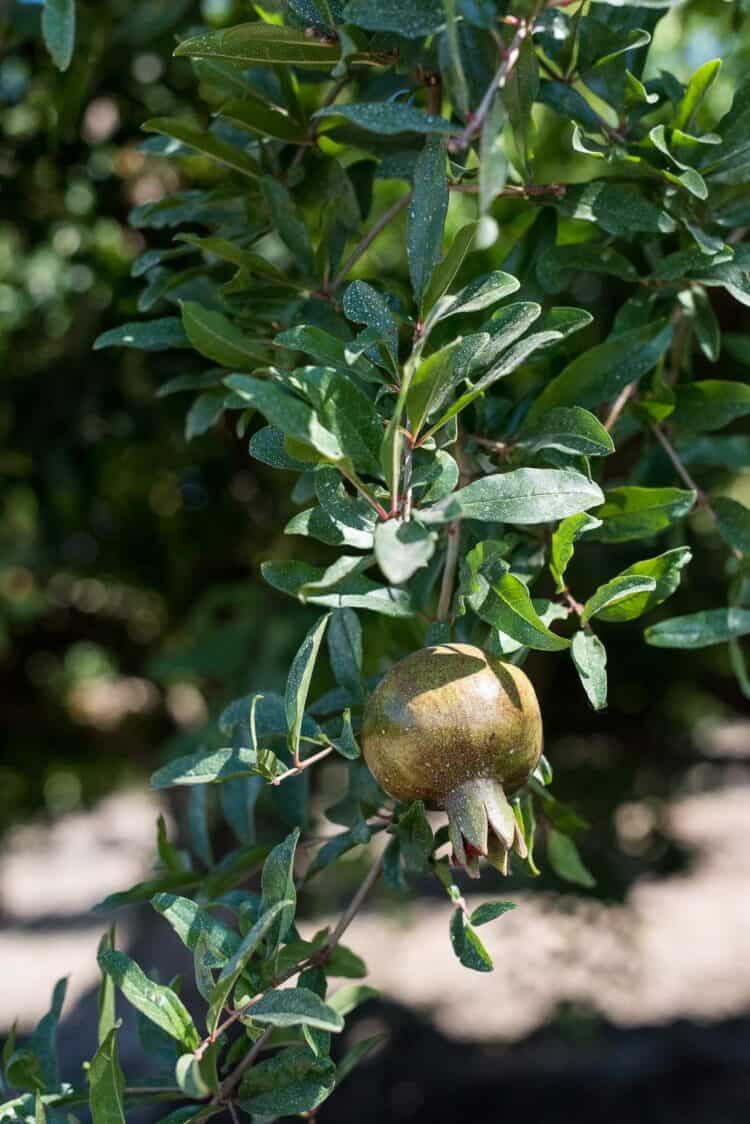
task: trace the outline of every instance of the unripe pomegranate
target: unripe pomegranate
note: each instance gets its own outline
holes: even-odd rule
[[[367,764],[382,787],[394,798],[406,802],[418,800],[447,811],[454,860],[473,876],[478,876],[479,856],[485,856],[503,872],[507,874],[508,851],[513,847],[525,858],[525,843],[506,793],[522,786],[534,770],[542,753],[542,719],[534,688],[523,670],[469,645],[455,643],[429,647],[410,654],[384,676],[366,705],[362,733],[362,747]]]

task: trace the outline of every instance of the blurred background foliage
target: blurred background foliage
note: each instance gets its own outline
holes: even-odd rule
[[[144,781],[164,756],[197,745],[221,703],[246,690],[282,687],[288,662],[314,615],[260,582],[260,561],[322,548],[284,538],[279,530],[293,511],[287,477],[247,457],[245,444],[224,424],[186,442],[182,396],[158,398],[158,384],[185,371],[179,353],[91,352],[97,334],[138,316],[143,281],[131,274],[132,263],[147,246],[168,245],[171,231],[142,233],[128,223],[129,212],[169,191],[212,180],[211,163],[194,156],[167,163],[142,144],[139,126],[146,117],[188,113],[197,79],[189,60],[170,58],[176,36],[206,21],[218,27],[251,12],[251,5],[230,0],[102,0],[81,4],[75,60],[70,72],[58,74],[40,44],[38,7],[11,1],[0,21],[0,361],[4,386],[0,409],[2,510],[0,573],[0,672],[9,733],[0,766],[0,830],[39,811],[52,817],[91,803],[118,784]],[[711,737],[712,721],[740,715],[744,705],[721,648],[668,654],[646,647],[636,625],[606,629],[612,686],[607,714],[590,712],[571,665],[533,653],[528,667],[540,691],[560,798],[571,799],[594,827],[582,849],[605,897],[619,897],[638,872],[674,869],[683,860],[662,830],[662,809],[674,793],[707,789],[734,768],[737,746]],[[727,108],[735,80],[750,60],[744,3],[690,0],[660,22],[649,67],[667,67],[683,80],[704,60],[722,55],[731,36],[732,58],[712,92],[717,115]],[[688,540],[701,547],[669,611],[674,614],[720,603],[725,556],[707,519],[698,512],[689,523]],[[569,179],[569,134],[539,106],[538,181]],[[480,232],[479,270],[501,267],[519,211],[513,200],[499,200]],[[625,296],[610,279],[578,278],[565,301],[591,309],[603,334]],[[360,268],[396,290],[405,283],[405,261],[397,230],[380,239]],[[591,587],[637,558],[626,544],[601,559],[589,548],[580,584]],[[367,619],[367,671],[387,661],[395,631]],[[747,331],[748,311],[719,295],[714,306],[724,329]],[[750,484],[723,476],[721,486],[747,496]],[[660,549],[682,544],[685,530],[676,529]],[[323,768],[315,781],[325,787],[336,780]],[[449,225],[461,222],[458,199]]]

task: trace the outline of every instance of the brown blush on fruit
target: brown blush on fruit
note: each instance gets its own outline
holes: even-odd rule
[[[512,847],[524,854],[525,844],[506,794],[524,785],[536,766],[542,753],[542,719],[534,688],[523,671],[470,645],[456,643],[429,647],[410,654],[385,674],[366,706],[362,731],[363,756],[378,782],[393,798],[407,802],[419,800],[448,812],[450,835],[456,861],[474,876],[478,874],[479,855],[485,856],[502,871],[507,873],[507,854]]]

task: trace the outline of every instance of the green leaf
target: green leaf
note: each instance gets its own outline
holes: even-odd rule
[[[750,384],[720,380],[707,380],[676,387],[676,407],[670,419],[676,426],[685,428],[693,432],[704,432],[719,429],[733,421],[750,413]]]
[[[150,901],[153,896],[157,892],[191,888],[200,885],[200,875],[196,872],[169,873],[169,874],[139,883],[127,890],[113,893],[109,895],[94,907],[95,912],[105,912],[133,904],[138,904]]]
[[[407,581],[420,569],[427,565],[435,550],[436,535],[417,522],[405,522],[398,519],[391,519],[376,525],[374,540],[375,557],[382,572],[388,581],[396,585]]]
[[[619,622],[633,620],[660,604],[675,592],[679,584],[682,570],[691,560],[692,552],[687,548],[681,546],[656,557],[638,562],[623,571],[619,578],[628,578],[632,576],[650,577],[655,581],[654,589],[650,592],[633,593],[597,611],[598,619],[609,622]]]
[[[422,308],[424,295],[434,270],[440,258],[445,221],[448,207],[447,144],[445,138],[434,135],[427,138],[415,165],[414,178],[414,187],[408,213],[407,232],[407,254],[409,270],[415,301]]]
[[[304,31],[285,26],[275,25],[262,22],[251,22],[237,25],[228,29],[199,35],[183,40],[175,50],[175,54],[195,58],[210,58],[223,59],[244,67],[258,64],[324,67],[336,64],[342,51],[339,44],[308,37]]]
[[[413,611],[410,599],[406,592],[398,588],[381,586],[360,574],[346,575],[323,591],[320,586],[327,573],[325,568],[312,566],[301,562],[274,561],[261,564],[261,571],[264,578],[272,587],[289,595],[298,597],[303,602],[336,609],[346,608],[363,609],[394,617],[410,617]]]
[[[548,447],[572,454],[586,456],[606,456],[614,452],[614,444],[608,432],[595,416],[588,411],[579,407],[561,407],[553,409],[539,417],[535,424],[525,430],[523,438],[517,442],[518,446],[533,453]]]
[[[305,274],[311,277],[315,276],[315,256],[308,228],[288,189],[276,179],[266,175],[261,181],[261,192],[270,212],[273,225],[278,235],[291,252]]]
[[[684,96],[676,107],[674,123],[677,127],[689,133],[696,113],[718,76],[722,63],[722,59],[714,59],[706,62],[692,74]]]
[[[488,212],[494,200],[504,189],[507,179],[509,165],[503,142],[503,130],[506,114],[501,94],[497,92],[482,124],[480,136],[479,178],[479,212],[481,217]]]
[[[217,962],[222,963],[235,954],[241,942],[240,936],[221,921],[217,919],[191,899],[161,892],[153,897],[152,904],[155,910],[165,918],[184,945],[192,951],[196,950],[199,940],[203,942],[206,949]]]
[[[329,1096],[335,1085],[335,1068],[330,1059],[318,1057],[307,1047],[293,1046],[283,1050],[270,1059],[254,1064],[245,1075],[239,1088],[241,1107],[255,1116],[272,1118],[311,1112]]]
[[[344,1020],[340,1014],[321,1000],[315,993],[303,987],[277,989],[270,991],[254,1004],[247,1014],[253,1021],[261,1024],[286,1027],[293,1026],[308,1026],[335,1033],[342,1032],[344,1025]]]
[[[309,139],[303,126],[276,107],[245,91],[240,98],[232,98],[221,106],[219,115],[261,136],[277,139],[294,144],[307,144]]]
[[[607,654],[604,644],[593,632],[581,630],[574,635],[571,647],[571,655],[582,685],[591,704],[596,711],[607,707]]]
[[[247,933],[230,958],[224,965],[212,991],[207,1019],[207,1027],[210,1033],[214,1033],[222,1017],[229,995],[256,951],[281,913],[294,910],[295,904],[292,900],[280,900],[263,912]]]
[[[325,428],[309,405],[283,388],[278,382],[256,378],[248,375],[234,374],[225,379],[225,385],[261,412],[271,425],[279,429],[286,435],[317,450],[324,457],[338,462],[346,458],[335,436]]]
[[[361,129],[384,136],[390,136],[407,133],[451,135],[460,131],[460,125],[453,124],[441,116],[428,113],[412,105],[401,102],[379,102],[338,104],[326,107],[318,111],[315,116],[321,118],[331,117],[342,118]]]
[[[649,594],[656,590],[656,582],[654,578],[646,575],[637,575],[631,574],[617,576],[598,588],[585,604],[580,623],[584,625],[601,611],[614,608],[622,601],[636,595]]]
[[[89,1087],[89,1103],[93,1124],[126,1124],[124,1101],[125,1079],[117,1057],[116,1028],[112,1027],[100,1045],[90,1064],[88,1073]]]
[[[464,518],[520,524],[535,524],[561,519],[601,503],[603,497],[599,486],[578,472],[568,469],[548,469],[523,468],[503,473],[487,476],[464,487],[439,504],[419,512],[423,521],[442,523]]]
[[[185,785],[200,785],[225,782],[242,777],[249,777],[258,771],[258,752],[252,748],[224,748],[208,752],[200,750],[193,754],[173,760],[154,773],[149,781],[152,788],[160,789]]]
[[[132,348],[145,351],[163,351],[175,348],[187,348],[191,346],[180,319],[176,317],[167,317],[159,319],[128,323],[105,332],[98,336],[93,345],[95,351],[111,347],[119,347]]]
[[[465,919],[461,909],[457,908],[452,914],[450,924],[450,936],[453,949],[460,962],[466,967],[475,971],[488,972],[493,970],[493,964],[489,954],[471,925]]]
[[[182,233],[175,236],[175,240],[195,247],[205,253],[231,263],[251,274],[260,276],[277,284],[294,287],[297,283],[289,279],[287,275],[279,270],[259,254],[243,248],[228,240],[217,237],[201,237],[192,234]]]
[[[210,1090],[201,1073],[199,1062],[191,1052],[183,1055],[177,1061],[175,1069],[175,1076],[178,1086],[185,1094],[193,1099],[200,1099],[210,1095]]]
[[[423,439],[434,434],[490,388],[494,383],[510,374],[519,367],[536,351],[548,344],[563,338],[557,331],[535,333],[523,339],[504,353],[496,363],[477,382],[474,386],[459,397],[431,427]],[[481,348],[474,360],[479,363],[492,351],[500,347],[501,341],[498,335],[497,343],[492,339]]]
[[[602,526],[589,533],[592,540],[610,543],[621,542],[648,537],[667,529],[690,512],[696,499],[695,492],[672,488],[655,488],[635,486],[624,486],[607,491],[605,503],[593,513],[602,521]]]
[[[493,902],[485,903],[477,907],[472,913],[470,919],[471,924],[475,926],[480,926],[488,923],[516,908],[516,904],[508,901],[499,901]]]
[[[497,270],[488,274],[477,277],[456,294],[445,299],[433,314],[435,320],[443,320],[450,316],[482,310],[493,305],[519,289],[520,283],[518,279],[507,273]]]
[[[564,880],[589,889],[596,885],[595,880],[583,864],[575,843],[570,837],[551,827],[548,834],[547,845],[547,853],[550,864],[555,872]]]
[[[353,371],[370,380],[374,378],[380,381],[380,375],[374,374],[375,368],[365,357],[353,359],[349,353],[347,341],[341,340],[320,328],[313,325],[301,324],[280,333],[275,337],[274,343],[290,350],[303,352],[321,366],[337,368],[347,374]]]
[[[750,555],[750,509],[741,503],[729,497],[718,497],[711,501],[720,535],[731,547],[744,555]]]
[[[224,412],[226,395],[220,390],[216,392],[210,392],[199,395],[191,405],[186,417],[185,428],[185,440],[189,441],[196,437],[201,436],[210,429]]]
[[[254,179],[260,175],[260,166],[241,149],[223,140],[213,133],[195,126],[184,119],[161,117],[147,120],[142,127],[146,131],[169,136],[236,172]]]
[[[375,330],[380,334],[393,361],[398,359],[398,332],[397,325],[389,306],[382,294],[364,281],[354,281],[346,289],[343,299],[343,310],[348,320],[357,323],[362,323]]]
[[[539,66],[533,41],[530,35],[522,40],[518,53],[518,58],[509,75],[502,90],[503,100],[512,131],[519,160],[521,177],[526,183],[531,177],[532,137],[532,108],[539,92]]]
[[[376,476],[380,475],[379,455],[383,436],[383,426],[371,400],[355,383],[351,377],[330,369],[317,367],[307,367],[298,372],[301,388],[310,401],[321,424],[335,436],[342,450],[360,471]]]
[[[270,952],[275,953],[286,937],[294,921],[297,897],[294,879],[294,861],[300,833],[299,828],[295,828],[288,836],[271,851],[264,865],[262,875],[262,900],[261,909],[264,914],[280,901],[292,903],[282,910],[269,935]]]
[[[286,449],[284,435],[282,431],[271,426],[265,426],[254,433],[249,442],[248,450],[251,455],[262,462],[274,468],[291,470],[299,472],[307,471],[310,467],[309,462],[303,461],[290,455]]]
[[[570,641],[552,632],[544,623],[534,607],[528,590],[524,583],[512,573],[507,572],[501,576],[489,580],[489,588],[481,588],[484,584],[480,579],[480,592],[471,595],[468,599],[473,610],[483,619],[523,646],[545,651],[562,651],[569,647]]]
[[[423,312],[428,312],[439,298],[447,291],[459,270],[470,249],[478,226],[477,222],[469,222],[460,228],[455,236],[445,257],[438,263],[433,272],[425,292],[423,302]]]
[[[561,292],[571,286],[576,274],[600,273],[609,276],[617,277],[633,283],[637,280],[637,270],[622,254],[600,242],[585,242],[552,247],[542,254],[537,264],[537,275],[542,286],[547,291],[553,293]]]
[[[179,998],[171,988],[157,984],[148,978],[139,966],[123,953],[108,949],[99,956],[99,963],[102,969],[110,975],[130,1003],[147,1018],[183,1045],[186,1050],[192,1051],[198,1046],[199,1037],[191,1017]]]
[[[251,370],[267,361],[262,342],[248,339],[240,329],[221,313],[205,308],[195,302],[182,302],[181,309],[183,326],[192,346],[202,355],[215,362],[230,369]]]
[[[324,614],[309,631],[294,658],[288,676],[285,695],[285,709],[288,731],[288,746],[295,755],[299,750],[305,707],[315,665],[323,638],[330,618],[330,614]]]
[[[57,1032],[67,990],[67,977],[57,981],[53,989],[50,1007],[46,1014],[39,1021],[29,1040],[28,1047],[39,1066],[44,1085],[48,1089],[58,1088],[60,1081],[57,1047]]]
[[[389,833],[399,840],[400,850],[407,870],[418,873],[427,870],[434,843],[433,832],[426,815],[424,803],[420,800],[413,803],[401,814],[396,822],[389,829]]]
[[[660,207],[651,202],[637,185],[617,184],[602,179],[583,185],[569,186],[557,207],[562,213],[572,218],[591,222],[612,235],[623,236],[630,241],[636,233],[670,233],[676,229],[675,220]]]
[[[103,973],[98,993],[98,1007],[97,1040],[100,1047],[113,1029],[116,1021],[115,988],[114,981],[107,973]],[[115,948],[115,930],[113,925],[108,931],[103,934],[98,947],[98,956]]]
[[[625,387],[651,370],[668,348],[672,335],[672,327],[662,320],[613,336],[574,359],[559,375],[550,382],[532,406],[522,430],[524,432],[545,413],[555,407],[576,405],[586,407],[592,407],[615,397]]]
[[[455,379],[454,369],[458,353],[463,341],[458,337],[420,363],[410,381],[406,398],[406,406],[412,434],[416,436],[420,431],[428,416],[441,405],[454,383]]]
[[[343,609],[331,613],[327,636],[329,660],[337,684],[349,691],[354,699],[361,699],[363,692],[362,676],[363,650],[361,625],[356,613],[350,609]]]
[[[698,649],[737,639],[750,634],[750,610],[732,607],[724,609],[709,610],[669,619],[646,629],[644,635],[647,642],[654,647],[685,649]]]
[[[344,10],[344,20],[362,28],[373,31],[394,32],[407,38],[421,38],[441,28],[445,22],[445,14],[441,0],[379,0],[376,5],[369,0],[349,0]]]
[[[72,60],[75,42],[76,18],[75,0],[46,0],[42,14],[42,31],[45,44],[56,67],[62,71],[66,71]]]
[[[338,1063],[336,1073],[336,1086],[337,1088],[367,1056],[388,1038],[387,1033],[380,1033],[364,1039],[356,1043],[344,1056]]]
[[[561,592],[565,589],[564,576],[565,572],[574,554],[574,544],[578,538],[601,525],[601,521],[585,513],[578,513],[563,520],[553,534],[550,547],[550,556],[549,567],[556,584],[557,591]]]

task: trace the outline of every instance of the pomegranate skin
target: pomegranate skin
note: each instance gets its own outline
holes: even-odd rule
[[[474,646],[455,643],[420,649],[396,664],[383,678],[366,705],[362,731],[362,748],[367,764],[382,787],[395,799],[408,802],[420,799],[434,806],[445,807],[450,796],[471,780],[484,779],[495,782],[510,792],[524,784],[538,763],[542,750],[542,719],[534,687],[522,669],[489,655]]]

